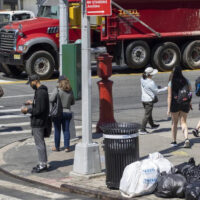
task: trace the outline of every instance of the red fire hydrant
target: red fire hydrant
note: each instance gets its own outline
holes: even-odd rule
[[[102,80],[97,82],[99,89],[99,99],[100,109],[99,114],[100,112],[100,118],[97,124],[96,129],[97,132],[102,132],[100,128],[101,125],[105,123],[114,123],[115,121],[113,112],[113,108],[112,89],[113,81],[108,80],[108,79],[112,74],[112,58],[114,58],[107,53],[103,53],[105,54],[102,54],[97,58],[98,64],[97,72],[99,77],[103,79]]]

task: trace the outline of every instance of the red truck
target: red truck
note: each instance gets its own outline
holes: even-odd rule
[[[107,51],[113,55],[116,62],[119,63],[125,62],[129,67],[137,69],[142,68],[150,64],[162,71],[169,71],[176,65],[180,65],[193,69],[200,68],[200,0],[115,0],[112,11],[112,16],[106,17],[102,17],[101,25],[94,30],[92,45],[96,46],[99,45],[107,47]],[[39,74],[43,78],[49,78],[53,72],[54,69],[58,69],[58,29],[59,23],[58,19],[36,18],[36,19],[24,21],[19,23],[15,23],[11,26],[7,26],[0,30],[0,62],[5,66],[4,71],[9,70],[16,74],[25,69],[28,74],[35,73]],[[70,29],[70,40],[73,42],[80,37],[80,29]],[[48,17],[44,11],[51,10],[51,17],[55,16],[55,10],[57,14],[59,9],[53,6],[50,8],[43,8],[43,17]]]

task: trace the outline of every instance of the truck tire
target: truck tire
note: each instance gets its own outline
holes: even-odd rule
[[[153,56],[152,61],[153,59],[153,64],[161,71],[171,71],[175,65],[180,65],[181,57],[180,49],[179,48],[175,43],[171,42],[166,42],[157,46],[154,52],[153,51]]]
[[[150,57],[150,49],[148,44],[147,43],[147,42],[140,40],[136,41],[135,41],[129,44],[126,49],[126,60],[127,64],[130,68],[139,69],[144,67],[148,64]]]
[[[197,41],[193,41],[189,43],[188,44],[183,51],[182,58],[183,65],[188,68],[193,69],[199,69],[200,67],[200,40],[195,40]]]
[[[49,52],[42,50],[41,51],[37,51],[32,54],[28,59],[26,62],[26,71],[28,75],[36,74],[40,76],[41,79],[49,79],[52,75],[54,70],[55,62],[53,57]]]

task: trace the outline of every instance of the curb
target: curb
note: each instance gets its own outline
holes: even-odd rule
[[[88,189],[72,185],[68,184],[63,184],[59,187],[61,188],[65,191],[67,192],[80,194],[83,195],[87,195],[87,196],[103,200],[124,200],[127,198],[119,197],[119,195],[112,194],[105,192],[104,192],[97,190]],[[134,199],[136,200],[136,198]]]

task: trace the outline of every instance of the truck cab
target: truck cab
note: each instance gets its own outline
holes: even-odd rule
[[[2,63],[3,72],[8,75],[19,75],[22,71],[26,71],[28,75],[34,74],[38,74],[42,79],[46,79],[50,78],[54,70],[58,70],[59,56],[59,0],[46,0],[43,4],[39,9],[38,16],[34,18],[26,20],[14,22],[11,24],[7,25],[0,29],[0,63]],[[69,38],[70,42],[75,42],[76,40],[81,38],[80,23],[76,17],[73,27],[72,27],[70,23]],[[74,2],[70,0],[69,6],[71,11],[72,8],[73,13],[78,13],[80,10],[80,3]]]

